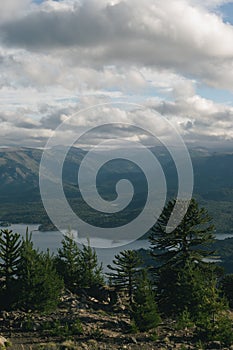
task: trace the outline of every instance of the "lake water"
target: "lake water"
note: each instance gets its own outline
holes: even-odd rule
[[[44,251],[48,250],[49,248],[50,252],[56,253],[57,249],[61,247],[61,241],[64,235],[59,231],[49,231],[43,232],[37,231],[39,225],[12,224],[9,228],[10,229],[21,234],[23,236],[25,236],[27,226],[32,235],[32,238],[34,243],[34,247]],[[128,241],[121,242],[125,245],[109,248],[95,248],[99,261],[103,263],[104,270],[106,271],[106,265],[111,264],[114,257],[117,254],[121,251],[127,249],[131,249],[136,250],[142,248],[148,248],[150,243],[146,240],[142,240],[140,241],[135,241],[129,244],[124,244]],[[112,241],[106,240],[106,246],[110,246],[109,245]],[[102,246],[105,246],[104,242],[102,239]],[[116,243],[119,244],[119,242]]]
[[[48,250],[49,248],[50,252],[56,253],[58,248],[61,247],[61,241],[64,235],[59,231],[49,231],[43,232],[37,231],[39,225],[12,224],[9,228],[10,229],[21,234],[23,236],[25,236],[27,226],[29,228],[29,232],[32,232],[32,238],[34,243],[34,247],[44,251]],[[131,249],[136,250],[142,248],[148,248],[149,244],[148,240],[139,240],[129,244],[125,244],[127,241],[121,242],[125,245],[109,248],[96,248],[96,252],[98,256],[99,262],[103,262],[104,269],[106,272],[106,265],[111,264],[114,257],[117,254],[121,251],[127,249]],[[233,238],[233,234],[216,234],[216,238],[221,240],[227,238]],[[106,246],[108,246],[111,242],[108,240],[106,240]],[[119,242],[116,243],[119,244]]]

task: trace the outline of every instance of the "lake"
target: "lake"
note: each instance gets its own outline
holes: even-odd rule
[[[32,238],[34,243],[34,247],[44,251],[48,249],[52,252],[56,254],[58,248],[61,247],[61,241],[64,235],[59,231],[49,231],[43,232],[37,231],[39,225],[14,224],[13,224],[8,228],[21,234],[23,236],[25,236],[27,226],[29,228],[29,232],[32,232]],[[121,246],[109,248],[97,248],[95,249],[98,256],[99,262],[103,263],[104,270],[106,271],[106,265],[111,264],[114,257],[117,254],[121,251],[127,249],[131,249],[136,250],[142,248],[148,248],[149,244],[148,240],[139,240],[132,243],[126,244]],[[233,234],[216,234],[216,238],[221,240],[227,238],[232,238]],[[106,240],[106,246],[109,246],[109,240]],[[121,243],[126,243],[126,241],[125,241]]]
[[[49,248],[50,252],[56,253],[57,249],[61,247],[61,241],[64,235],[59,231],[47,231],[43,232],[37,231],[39,225],[13,224],[8,228],[21,234],[23,236],[25,236],[27,226],[29,228],[29,232],[32,232],[32,238],[34,243],[34,247],[44,251],[48,250]],[[136,250],[142,248],[148,248],[150,243],[146,240],[142,240],[140,241],[135,241],[132,243],[116,247],[110,248],[95,248],[99,261],[103,263],[104,270],[106,271],[106,265],[111,264],[115,255],[121,251],[127,249],[131,249]],[[106,246],[109,246],[109,242],[110,241],[106,240]],[[102,245],[104,245],[104,241],[102,239]]]

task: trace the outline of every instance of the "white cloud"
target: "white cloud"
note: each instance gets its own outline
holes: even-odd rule
[[[4,22],[11,20],[13,18],[17,19],[15,18],[19,17],[28,12],[28,10],[30,7],[31,0],[9,0],[5,1],[1,1],[0,21],[1,23]]]
[[[203,82],[219,89],[223,88],[233,91],[233,27],[229,24],[224,23],[215,10],[219,5],[229,1],[218,0],[202,2],[198,0],[115,0],[69,0],[57,1],[47,0],[37,5],[27,0],[10,0],[2,4],[0,18],[1,39],[0,54],[0,91],[1,95],[0,110],[2,114],[2,142],[17,143],[21,138],[32,144],[42,144],[53,128],[57,126],[63,117],[83,107],[105,101],[123,99],[141,103],[147,99],[154,102],[148,103],[148,107],[152,107],[169,117],[188,141],[209,139],[232,140],[232,107],[219,105],[196,94],[195,87]],[[127,113],[117,111],[109,120],[128,120]],[[80,125],[88,124],[88,119],[79,121]],[[17,16],[12,15],[17,11]]]
[[[218,83],[222,86],[229,88],[233,81],[233,77],[225,75],[233,60],[233,29],[231,25],[223,23],[220,17],[199,6],[194,6],[184,0],[166,0],[162,2],[158,0],[148,0],[144,2],[127,0],[118,2],[113,5],[106,1],[86,0],[80,5],[74,6],[72,2],[60,2],[48,1],[36,10],[18,20],[13,21],[2,26],[3,37],[6,44],[24,47],[35,52],[39,61],[38,48],[42,54],[46,50],[47,60],[51,60],[50,69],[53,61],[59,57],[62,62],[60,69],[65,68],[64,64],[72,64],[76,66],[88,66],[100,68],[107,65],[126,66],[133,65],[144,66],[169,68],[183,74],[192,74],[212,85]],[[57,74],[54,68],[49,75]],[[219,69],[219,74],[215,73],[216,65]]]

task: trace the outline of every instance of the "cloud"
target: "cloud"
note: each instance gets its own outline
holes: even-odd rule
[[[197,95],[190,96],[188,97],[180,98],[172,102],[166,101],[168,102],[163,101],[162,103],[150,101],[148,103],[148,107],[152,108],[159,112],[172,122],[183,137],[186,142],[190,145],[206,145],[210,146],[212,140],[214,145],[218,139],[219,145],[225,145],[233,141],[233,107],[229,106],[225,106],[221,104],[217,104],[210,100],[202,98]]]
[[[31,0],[9,0],[7,1],[2,1],[1,3],[0,22],[3,23],[4,23],[11,20],[14,16],[14,18],[20,17],[27,12],[30,7]]]
[[[196,90],[203,82],[215,88],[233,90],[233,27],[229,24],[224,23],[216,8],[229,1],[217,0],[202,2],[198,0],[117,0],[113,1],[107,0],[66,0],[60,1],[46,0],[39,4],[26,0],[9,0],[3,4],[0,16],[0,91],[1,95],[0,108],[0,117],[3,127],[1,131],[2,143],[15,144],[22,142],[33,145],[43,145],[53,129],[66,117],[85,107],[103,102],[124,100],[139,103],[145,103],[153,119],[153,110],[157,110],[168,118],[176,126],[187,142],[214,142],[218,139],[221,144],[232,140],[233,114],[231,106],[225,106],[197,95]],[[132,119],[128,111],[121,111],[116,109],[108,120],[126,122]],[[89,120],[85,118],[77,120],[80,127],[98,123],[103,119],[93,113]],[[136,112],[134,120],[140,117]],[[18,16],[12,16],[16,11]]]
[[[198,0],[191,0],[190,3],[193,4],[210,9],[215,9],[223,5],[228,3],[232,3],[232,0],[204,0],[206,1]]]
[[[113,3],[105,1],[87,0],[80,3],[68,3],[49,1],[22,17],[7,23],[3,23],[1,27],[3,40],[6,45],[23,48],[37,54],[39,60],[41,52],[47,50],[47,61],[52,61],[59,57],[64,64],[82,67],[89,66],[100,69],[104,66],[114,65],[124,67],[133,66],[171,69],[181,74],[191,74],[211,85],[218,84],[223,87],[232,88],[233,76],[226,73],[232,68],[233,50],[233,26],[224,23],[218,15],[184,0],[166,0],[162,2],[158,0],[148,0],[144,2],[127,0]],[[57,75],[56,68],[48,75],[48,79],[53,74]],[[61,64],[60,69],[64,68]]]
[[[79,134],[88,127],[89,128],[104,124],[108,119],[108,123],[116,123],[140,125],[143,118],[144,126],[147,130],[154,130],[155,125],[154,120],[155,116],[154,112],[158,112],[170,121],[189,145],[207,145],[216,144],[217,140],[223,146],[233,142],[233,107],[218,104],[194,94],[189,96],[182,99],[180,97],[174,101],[159,101],[156,99],[147,99],[143,113],[132,105],[128,110],[123,107],[117,105],[110,108],[107,106],[99,106],[87,112],[77,113],[94,102],[92,97],[84,99],[81,104],[75,106],[65,107],[58,106],[41,105],[39,113],[44,115],[40,120],[29,118],[32,113],[30,109],[19,110],[0,114],[1,128],[0,132],[1,140],[0,146],[7,145],[15,145],[37,147],[42,147],[46,144],[47,138],[51,136],[53,131],[65,120],[67,120],[66,128],[66,132],[59,135],[59,142],[64,142],[69,139],[74,135]],[[136,141],[150,142],[150,138],[144,134],[135,134],[135,130],[125,126],[114,131],[112,135],[109,131],[106,134],[103,129],[98,136],[94,134],[92,142],[96,143],[105,138],[109,139],[114,135],[118,137],[125,138]],[[156,126],[157,133],[156,136],[166,140],[168,137],[166,126],[162,123]],[[66,118],[76,113],[76,118],[70,120]],[[106,97],[103,102],[109,101]],[[97,98],[96,102],[100,102]]]

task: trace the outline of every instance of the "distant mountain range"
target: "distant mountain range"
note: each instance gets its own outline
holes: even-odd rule
[[[43,223],[49,220],[41,202],[39,187],[39,167],[42,154],[42,150],[38,149],[23,148],[15,149],[1,148],[0,153],[0,221],[32,223]],[[132,163],[122,159],[118,159],[107,164],[101,170],[97,178],[98,192],[106,199],[113,200],[116,196],[115,185],[118,180],[126,178],[131,181],[135,189],[135,194],[132,202],[125,211],[117,215],[101,214],[89,208],[82,199],[77,184],[78,167],[86,153],[83,149],[71,148],[66,158],[63,169],[63,182],[64,190],[72,208],[78,211],[80,216],[89,222],[105,227],[121,225],[138,215],[146,200],[146,186],[145,177],[138,167]],[[211,152],[205,149],[192,149],[190,152],[193,164],[195,185],[194,190],[194,195],[203,206],[207,207],[213,219],[218,232],[233,232],[233,153],[223,153]],[[177,175],[175,165],[168,152],[158,146],[152,150],[160,161],[166,176],[168,188],[168,198],[175,197],[177,192]]]

